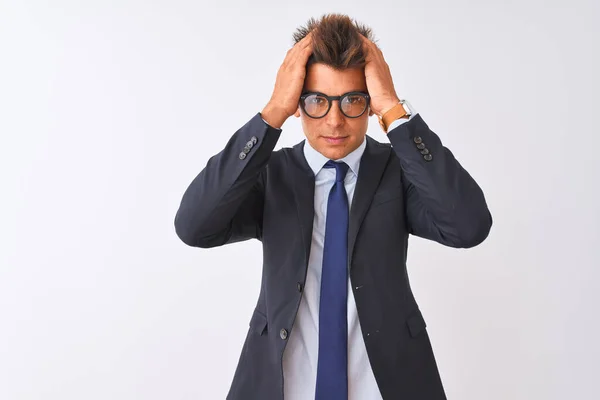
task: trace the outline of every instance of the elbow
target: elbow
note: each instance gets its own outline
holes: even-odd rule
[[[477,246],[486,240],[490,233],[493,221],[491,214],[486,208],[485,212],[479,217],[475,219],[470,219],[468,226],[464,230],[463,235],[461,235],[460,246],[456,247],[467,248],[472,248]]]
[[[174,224],[175,232],[179,239],[184,243],[189,246],[194,247],[198,247],[198,243],[195,236],[192,231],[181,217],[180,219],[179,214],[175,217]]]
[[[180,240],[185,244],[191,247],[202,248],[210,248],[218,246],[218,243],[215,241],[210,239],[210,237],[204,238],[194,234],[189,231],[183,230],[176,227],[175,231]]]
[[[190,225],[189,220],[185,218],[182,218],[178,212],[174,220],[174,224],[175,232],[178,238],[185,244],[191,247],[198,247],[202,248],[207,247],[205,242],[199,238],[199,236]]]
[[[192,228],[187,220],[176,215],[174,222],[175,232],[176,234],[182,242],[191,247],[204,248],[211,248],[221,246],[224,242],[223,233],[211,234],[204,234]]]

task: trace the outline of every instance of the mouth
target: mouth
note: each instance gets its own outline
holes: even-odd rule
[[[323,136],[323,137],[328,143],[333,144],[338,144],[342,143],[347,140],[349,136],[343,136],[331,137]]]

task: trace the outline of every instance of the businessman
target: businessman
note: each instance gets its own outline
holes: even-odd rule
[[[382,52],[373,41],[371,30],[340,13],[310,20],[294,34],[295,44],[288,52],[278,72],[272,96],[266,106],[230,137],[223,150],[211,157],[184,193],[174,221],[177,235],[185,244],[205,249],[255,238],[263,243],[263,262],[261,290],[227,398],[233,400],[441,400],[446,398],[423,316],[410,288],[406,265],[409,233],[455,248],[469,248],[479,244],[487,238],[493,221],[481,189],[410,104],[398,94]],[[294,146],[274,151],[285,121],[293,115],[301,120],[306,139]],[[390,143],[381,143],[366,135],[369,117],[375,114]]]

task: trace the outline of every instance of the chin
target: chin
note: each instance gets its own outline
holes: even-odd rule
[[[328,158],[333,160],[337,160],[342,158],[346,156],[346,155],[350,153],[347,148],[331,147],[326,147],[321,149],[321,153]]]
[[[336,160],[343,158],[359,146],[359,144],[354,136],[350,136],[342,143],[337,144],[329,143],[323,136],[318,136],[311,141],[311,145],[320,153],[329,159]]]

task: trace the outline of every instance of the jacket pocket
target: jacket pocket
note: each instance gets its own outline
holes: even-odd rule
[[[409,331],[411,337],[415,337],[421,333],[427,326],[425,321],[420,310],[416,309],[406,320],[406,324]]]
[[[249,324],[251,330],[259,335],[263,335],[267,330],[267,319],[265,315],[261,312],[255,309]]]

